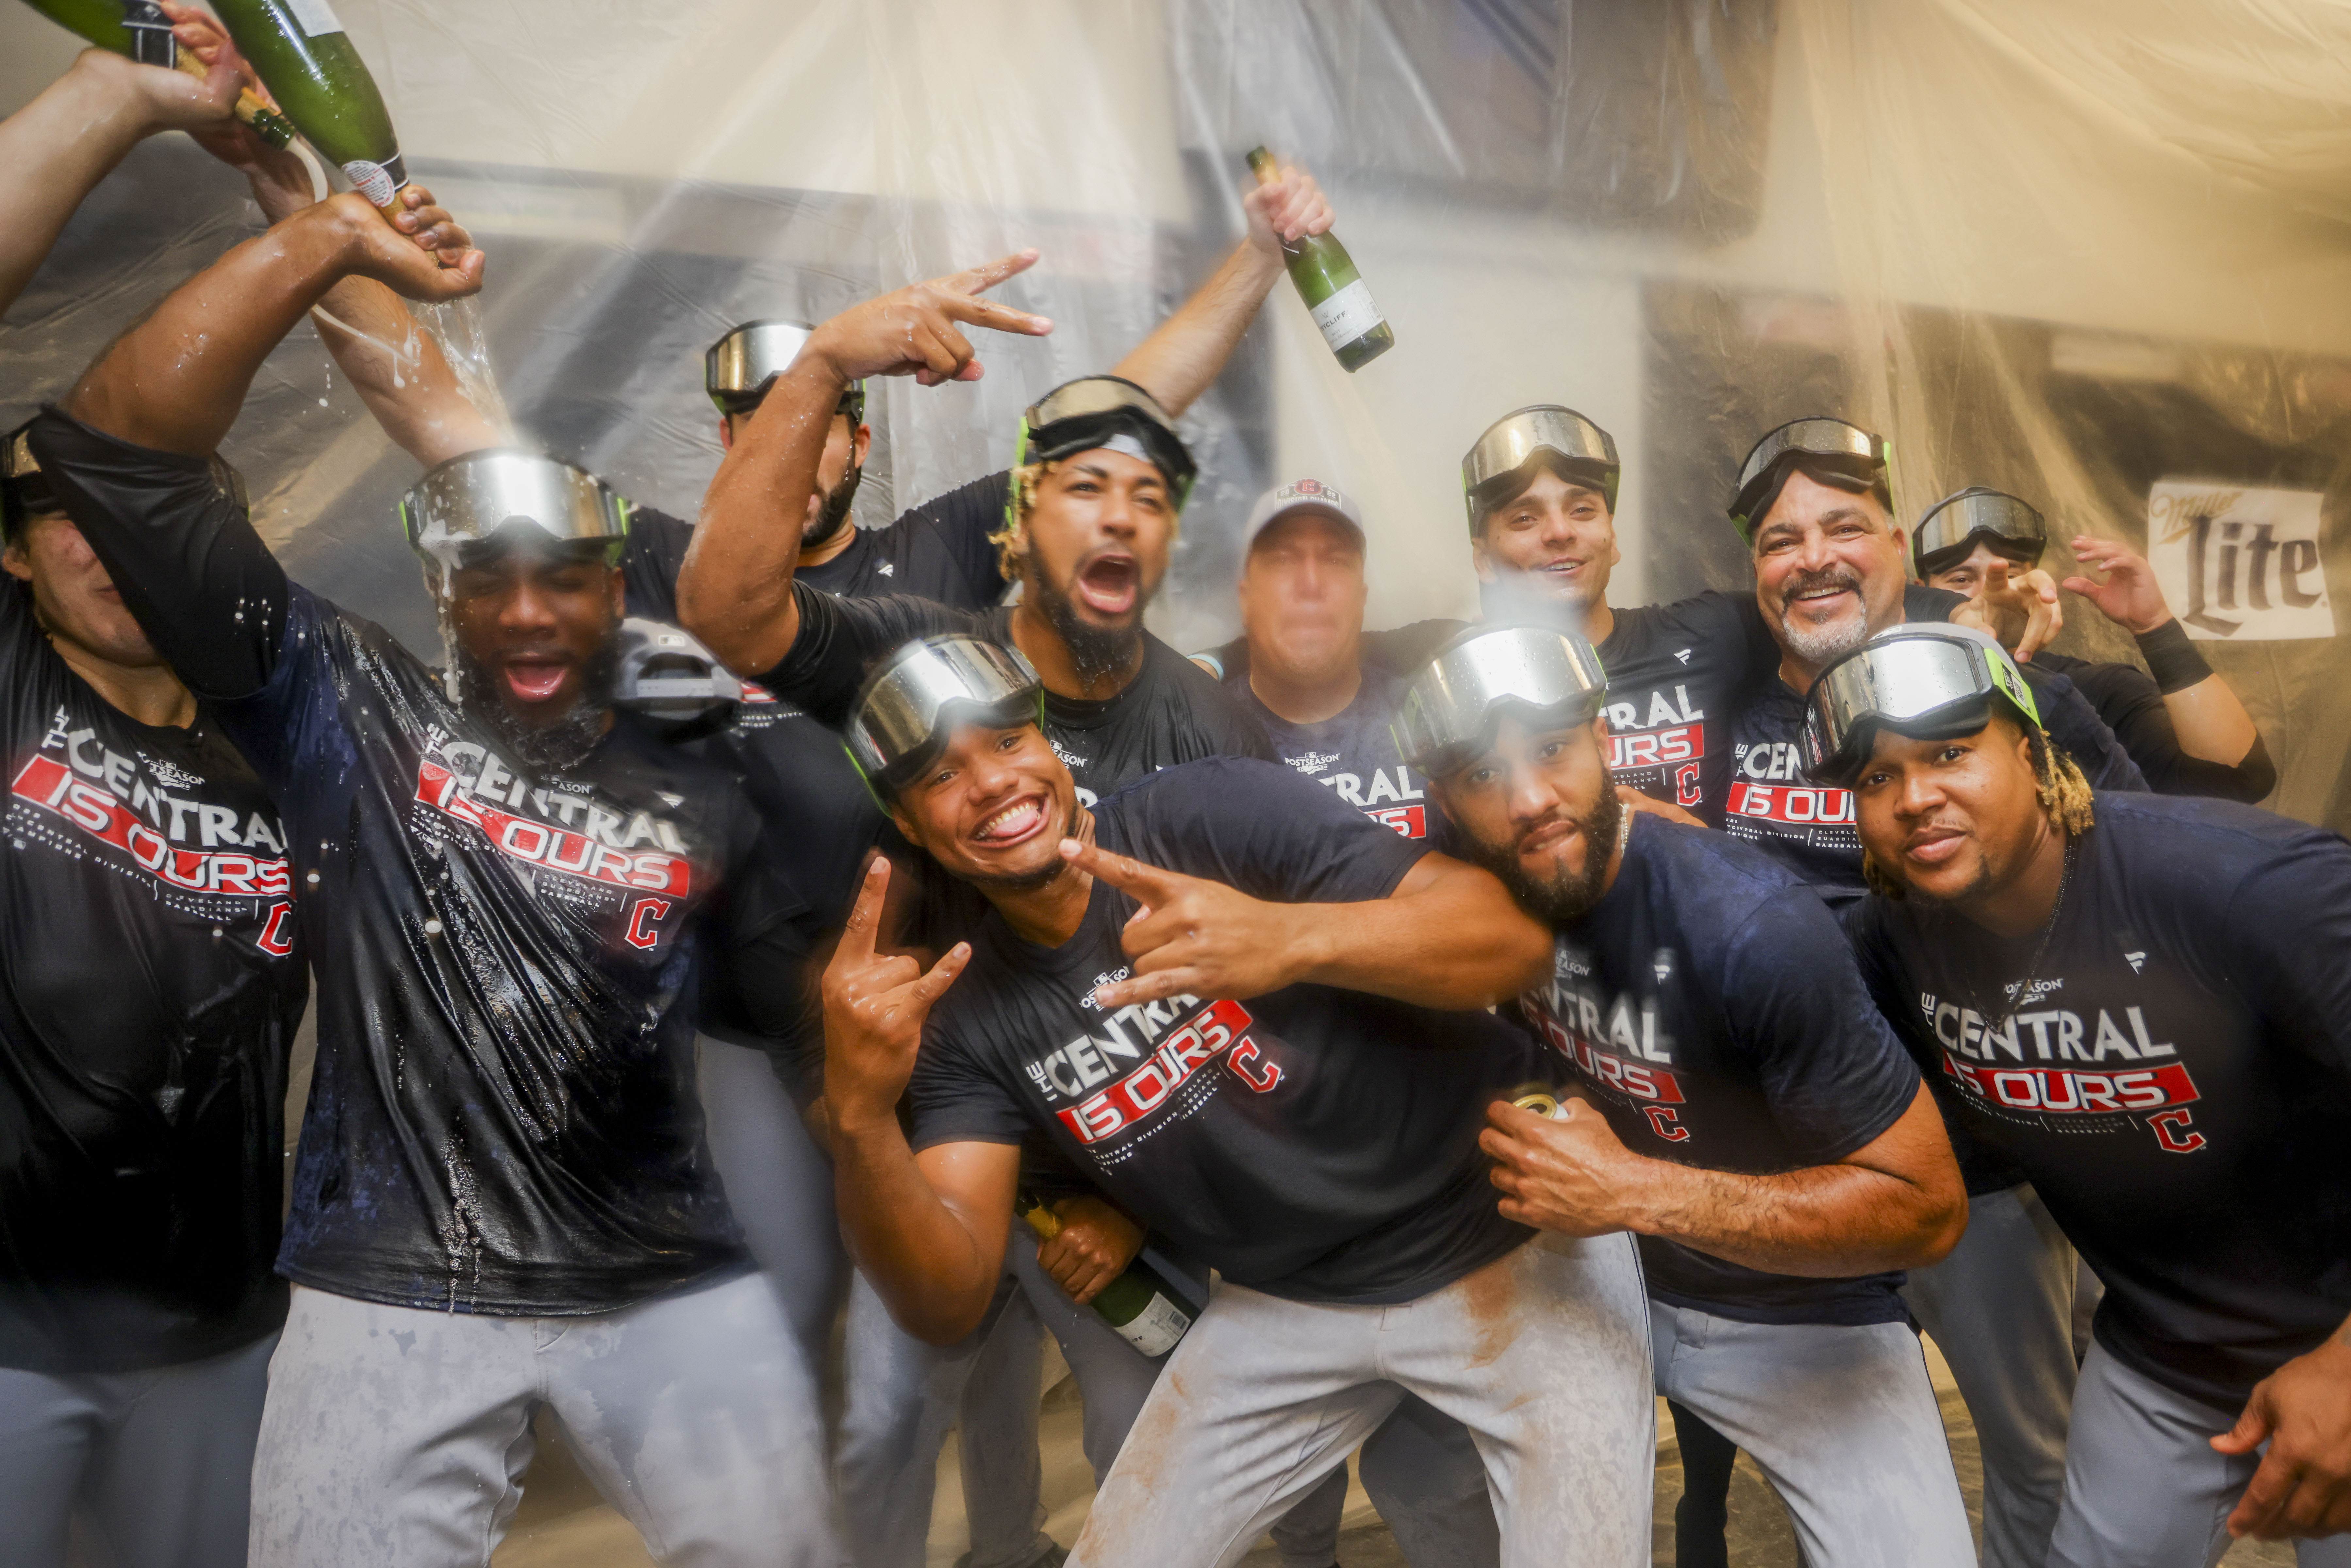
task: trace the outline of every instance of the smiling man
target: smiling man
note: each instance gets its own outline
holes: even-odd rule
[[[250,758],[290,830],[289,869],[317,970],[319,1052],[278,1270],[295,1282],[254,1464],[253,1563],[485,1563],[510,1514],[536,1413],[550,1409],[601,1490],[665,1555],[708,1564],[832,1562],[816,1391],[773,1293],[754,1276],[703,1145],[693,1078],[691,1004],[699,920],[729,889],[751,851],[752,811],[730,776],[689,758],[611,705],[627,509],[594,478],[552,459],[495,450],[445,462],[411,490],[402,510],[449,635],[449,668],[432,672],[381,630],[290,582],[214,473],[212,457],[268,351],[340,279],[369,276],[414,298],[459,298],[479,287],[482,260],[438,209],[421,209],[412,240],[353,194],[309,207],[224,256],[115,343],[31,433],[32,450],[147,635]]]
[[[1825,1568],[1975,1563],[1969,1528],[1923,1354],[1896,1291],[1899,1272],[1948,1252],[1967,1218],[1960,1183],[1935,1105],[1865,990],[1832,917],[1809,888],[1745,844],[1620,805],[1605,763],[1604,676],[1588,643],[1558,630],[1520,624],[1470,632],[1446,647],[1405,693],[1398,737],[1469,848],[1553,934],[1553,947],[1525,973],[1518,1008],[1575,1092],[1552,1118],[1499,1103],[1484,1139],[1507,1217],[1572,1237],[1633,1230],[1645,1260],[1656,1390],[1750,1451],[1787,1505],[1808,1563]]]
[[[2337,835],[2231,802],[2095,791],[2041,726],[2032,693],[2005,653],[1951,632],[1910,627],[1885,632],[1824,673],[1809,703],[1806,758],[1815,779],[1853,789],[1876,888],[1846,922],[1871,984],[1954,1119],[2018,1165],[2107,1287],[2073,1400],[2062,1502],[2045,1561],[2064,1568],[2151,1568],[2218,1561],[2232,1536],[2297,1537],[2303,1564],[2351,1563],[2351,846]]]
[[[1396,835],[1289,769],[1249,758],[1214,758],[1162,772],[1090,809],[1035,721],[1040,691],[1028,665],[1002,647],[961,634],[910,644],[872,675],[849,716],[849,743],[909,840],[987,896],[988,914],[934,969],[875,953],[872,926],[887,867],[877,864],[826,980],[828,1101],[844,1229],[861,1266],[908,1330],[941,1343],[968,1331],[993,1291],[1026,1136],[1039,1136],[1114,1201],[1222,1275],[1213,1300],[1174,1352],[1096,1500],[1072,1563],[1228,1564],[1412,1392],[1477,1433],[1499,1511],[1503,1564],[1646,1563],[1651,1437],[1636,1270],[1624,1237],[1537,1239],[1497,1215],[1474,1139],[1486,1103],[1526,1071],[1526,1044],[1480,1009],[1545,952],[1544,936],[1489,876]],[[912,1142],[895,1111],[911,1081]]]

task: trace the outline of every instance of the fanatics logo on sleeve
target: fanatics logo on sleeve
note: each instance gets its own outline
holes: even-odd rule
[[[894,577],[894,563],[887,561],[881,562],[877,569],[878,575],[884,577]]]

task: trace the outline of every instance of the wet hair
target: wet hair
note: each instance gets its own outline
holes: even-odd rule
[[[999,574],[1008,581],[1019,578],[1019,565],[1025,538],[1025,522],[1035,503],[1036,487],[1047,470],[1048,464],[1037,461],[1013,469],[1009,476],[1009,495],[1006,519],[1002,527],[987,537],[989,543],[997,547]]]
[[[2038,727],[2007,720],[2026,736],[2039,803],[2053,826],[2071,838],[2078,838],[2095,827],[2093,789],[2080,767]],[[1890,899],[1901,900],[1907,894],[1904,884],[1885,872],[1865,849],[1863,867],[1865,883],[1872,891]]]

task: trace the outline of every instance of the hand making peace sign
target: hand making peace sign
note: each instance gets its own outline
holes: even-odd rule
[[[891,873],[888,859],[877,853],[871,861],[843,934],[823,976],[821,989],[825,1025],[825,1101],[835,1129],[891,1117],[911,1075],[927,1012],[970,960],[970,945],[960,942],[925,973],[914,957],[876,953],[876,934]]]
[[[867,377],[913,374],[923,386],[980,379],[983,371],[974,347],[957,324],[1038,336],[1050,333],[1054,324],[1048,319],[978,298],[978,294],[1034,266],[1040,253],[1030,248],[949,276],[913,285],[862,303],[826,320],[814,330],[803,352],[823,357],[844,383]]]
[[[1122,947],[1133,962],[1130,978],[1096,988],[1096,1002],[1109,1008],[1182,994],[1239,1000],[1292,984],[1304,971],[1292,950],[1300,924],[1298,909],[1253,898],[1220,883],[1170,872],[1067,838],[1060,852],[1071,865],[1133,896],[1141,904],[1122,932]]]

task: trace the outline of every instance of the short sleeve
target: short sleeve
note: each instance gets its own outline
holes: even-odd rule
[[[912,507],[892,525],[893,530],[926,527],[932,529],[968,591],[971,603],[985,606],[999,598],[1006,585],[997,548],[989,538],[1004,526],[1010,479],[1008,470],[1000,470]]]
[[[876,659],[910,641],[949,632],[986,632],[981,616],[931,601],[904,596],[862,599],[842,599],[795,580],[793,590],[800,623],[793,645],[775,666],[754,678],[774,695],[795,705],[829,727],[841,729],[863,678]]]
[[[2296,833],[2237,885],[2221,920],[2199,925],[2202,940],[2235,949],[2230,967],[2242,994],[2262,1017],[2265,1035],[2286,1045],[2341,1079],[2351,1078],[2351,842],[2321,829]]]
[[[993,1074],[952,1030],[935,1019],[925,1031],[907,1092],[913,1124],[910,1141],[914,1151],[959,1142],[1017,1145],[1032,1128],[1031,1118],[1015,1092]]]
[[[1808,888],[1784,888],[1750,915],[1732,942],[1723,973],[1721,1005],[1734,1036],[1758,1067],[1763,1092],[1778,1126],[1801,1158],[1816,1165],[1838,1161],[1874,1141],[1897,1121],[1916,1097],[1920,1075],[1866,988],[1836,919]]]
[[[676,584],[695,532],[691,525],[671,515],[649,508],[636,508],[631,516],[627,545],[622,559],[627,614],[675,625],[677,622]]]
[[[1285,903],[1355,903],[1386,899],[1429,849],[1423,841],[1405,839],[1292,769],[1250,758],[1217,758],[1163,771],[1111,798],[1126,841],[1125,852],[1151,865],[1225,883],[1255,898]]]

